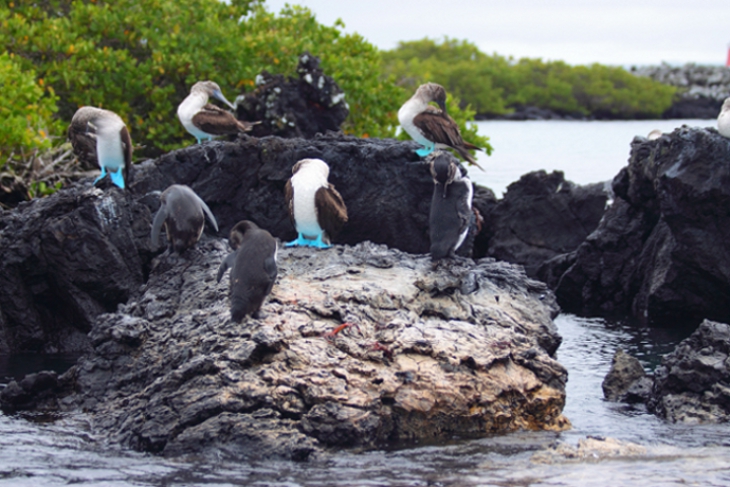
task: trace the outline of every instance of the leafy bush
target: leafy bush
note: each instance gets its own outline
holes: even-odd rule
[[[56,99],[52,91],[48,92],[44,89],[43,80],[37,80],[34,71],[23,71],[20,65],[7,53],[1,53],[0,58],[0,85],[4,87],[0,100],[0,165],[1,169],[4,165],[6,160],[14,155],[21,157],[25,153],[40,149],[47,149],[51,147],[50,130],[58,127],[52,122],[52,116],[56,109],[55,105]]]
[[[440,43],[427,38],[419,41],[401,42],[397,48],[383,54],[385,72],[395,76],[401,85],[411,87],[427,80],[439,83],[462,100],[463,104],[470,104],[479,114],[500,115],[520,106],[534,106],[564,114],[592,115],[601,118],[657,118],[671,106],[677,89],[648,79],[634,76],[622,68],[594,64],[590,66],[571,66],[561,61],[545,62],[539,59],[521,59],[517,61],[494,54],[490,56],[483,53],[474,45],[468,42],[446,38]]]

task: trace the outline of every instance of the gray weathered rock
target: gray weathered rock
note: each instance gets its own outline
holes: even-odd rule
[[[646,376],[644,369],[637,359],[629,355],[621,349],[617,349],[612,360],[611,369],[604,379],[602,386],[603,393],[605,398],[610,401],[625,401],[628,393],[635,382],[639,381]]]
[[[730,386],[727,381],[730,376],[730,325],[711,321],[705,319],[692,335],[679,344],[674,351],[663,358],[661,366],[656,369],[652,395],[648,403],[649,409],[670,421],[695,423],[700,422],[730,422]]]
[[[263,309],[266,318],[235,324],[229,317],[226,283],[215,283],[216,269],[229,250],[221,239],[205,239],[183,256],[165,253],[156,258],[142,294],[115,313],[100,315],[90,333],[94,350],[59,380],[66,386],[58,405],[63,409],[88,411],[95,431],[111,441],[142,450],[176,455],[212,449],[237,457],[258,458],[276,456],[301,460],[329,446],[375,446],[387,443],[505,432],[517,429],[563,429],[568,423],[561,413],[564,403],[567,372],[553,357],[561,340],[551,319],[558,309],[545,284],[528,279],[518,267],[488,259],[444,261],[434,266],[428,256],[415,256],[369,243],[317,251],[303,248],[283,249],[279,254],[279,279]],[[353,324],[333,334],[344,323]]]

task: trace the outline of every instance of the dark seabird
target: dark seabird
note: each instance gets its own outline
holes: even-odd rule
[[[250,131],[255,123],[240,121],[230,112],[208,103],[209,97],[213,97],[225,103],[234,110],[234,105],[228,101],[222,93],[220,88],[214,81],[200,81],[193,85],[189,94],[178,107],[177,114],[182,124],[189,133],[196,137],[199,144],[203,139],[210,140],[217,136]]]
[[[108,170],[113,183],[123,189],[131,171],[132,160],[132,141],[126,125],[116,113],[95,107],[84,106],[78,109],[74,115],[68,130],[68,137],[71,142],[74,152],[79,159],[88,163],[95,160],[101,169],[101,175],[95,179],[94,184],[105,177]]]
[[[206,203],[188,186],[175,184],[167,188],[160,196],[161,205],[154,219],[151,232],[151,239],[154,246],[158,245],[160,230],[165,225],[169,244],[176,252],[181,253],[195,245],[202,234],[206,215],[217,232],[218,228],[216,220]]]
[[[403,104],[398,113],[398,119],[403,129],[417,142],[424,147],[415,151],[421,157],[427,156],[436,148],[444,148],[449,147],[455,149],[465,160],[483,170],[468,151],[482,149],[463,140],[457,124],[446,112],[446,93],[443,87],[435,83],[427,83],[420,86],[409,100]],[[428,102],[436,102],[440,108],[432,107]]]
[[[430,250],[431,256],[435,260],[453,256],[463,243],[468,233],[471,220],[473,216],[472,208],[473,186],[468,177],[464,174],[454,158],[448,153],[437,151],[430,158],[430,168],[434,183],[434,188],[429,216]]]
[[[328,249],[331,237],[336,236],[341,228],[348,219],[346,206],[341,196],[334,186],[328,182],[329,166],[323,161],[319,159],[303,159],[296,163],[292,169],[293,175],[286,184],[285,191],[285,198],[291,220],[298,234],[297,239],[284,245],[289,246],[309,246]]]
[[[234,252],[228,255],[220,265],[217,276],[218,283],[230,267],[230,289],[231,317],[235,322],[239,322],[247,315],[251,315],[255,318],[261,318],[259,311],[266,297],[270,293],[277,275],[276,255],[277,251],[277,242],[268,231],[261,229],[251,221],[244,220],[236,224],[231,231],[229,241]]]

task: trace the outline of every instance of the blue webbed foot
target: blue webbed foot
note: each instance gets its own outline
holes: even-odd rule
[[[415,151],[419,156],[424,157],[430,154],[434,151],[435,147],[435,145],[429,147],[425,147],[415,150]]]
[[[300,246],[308,246],[309,244],[309,240],[305,239],[301,233],[298,233],[298,238],[290,242],[285,243],[284,245],[285,247]]]
[[[101,169],[101,174],[95,179],[93,183],[94,185],[99,181],[105,177],[107,173],[106,172],[106,168],[102,166]]]
[[[320,234],[315,241],[309,241],[311,242],[309,245],[316,248],[323,249],[329,248],[332,246],[323,242],[323,234]]]
[[[126,188],[125,187],[125,184],[122,171],[123,170],[119,169],[115,172],[110,173],[111,177],[111,181],[117,186],[122,189]]]

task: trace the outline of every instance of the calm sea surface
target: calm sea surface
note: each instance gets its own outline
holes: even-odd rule
[[[0,485],[44,486],[59,485],[118,486],[468,486],[677,486],[681,485],[730,486],[730,425],[671,425],[638,408],[606,402],[602,397],[601,384],[617,346],[638,357],[648,371],[683,337],[658,329],[643,328],[562,314],[555,321],[564,340],[557,357],[569,371],[565,415],[572,421],[573,429],[565,433],[527,432],[476,440],[454,439],[442,445],[427,445],[400,450],[359,453],[344,451],[305,465],[286,462],[245,463],[224,461],[213,457],[171,460],[119,449],[92,436],[82,414],[54,418],[27,416],[8,417],[0,414]],[[714,126],[714,121],[689,121],[597,122],[479,122],[480,131],[491,137],[495,155],[478,160],[487,171],[470,170],[472,180],[493,189],[498,196],[523,173],[540,169],[565,171],[566,178],[580,184],[610,180],[627,161],[630,142],[635,135],[645,135],[655,127],[667,132],[680,125]],[[588,436],[610,437],[644,446],[648,452],[641,457],[585,460],[565,459],[548,464],[533,461],[535,453],[558,442],[574,446]],[[50,367],[58,362],[31,363],[32,357],[0,357],[0,378],[25,373],[29,367]]]

